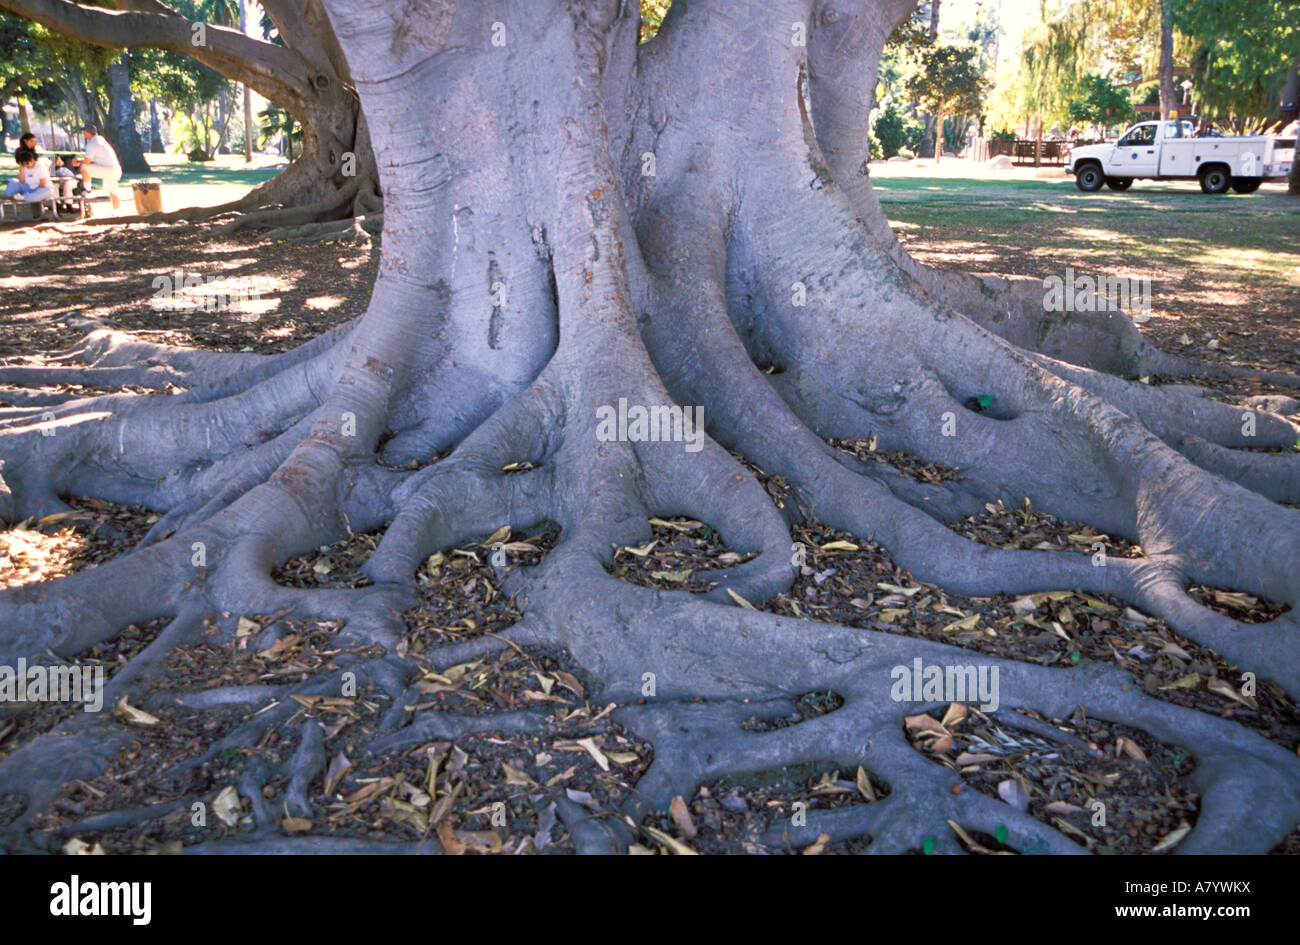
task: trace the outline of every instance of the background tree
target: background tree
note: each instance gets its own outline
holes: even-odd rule
[[[1135,119],[1136,114],[1128,94],[1102,75],[1092,74],[1083,77],[1079,90],[1067,104],[1067,116],[1071,124],[1088,123],[1108,128],[1129,123]]]
[[[217,207],[154,216],[158,219],[201,219],[227,212],[271,208],[241,216],[229,226],[263,225],[293,227],[315,224],[320,236],[356,230],[355,218],[376,230],[380,224],[381,201],[370,143],[344,58],[319,0],[263,0],[262,5],[275,33],[263,41],[205,19],[206,14],[235,23],[224,0],[178,0],[170,6],[157,0],[118,0],[118,11],[82,6],[69,0],[0,0],[0,6],[79,41],[115,49],[160,49],[185,54],[227,78],[246,84],[293,114],[303,128],[304,149],[289,168],[236,201]]]
[[[924,108],[933,113],[936,138],[935,161],[941,158],[943,121],[947,116],[968,118],[980,114],[987,84],[979,63],[979,48],[972,46],[933,45],[921,55],[921,67],[908,78],[906,85],[907,93]]]
[[[331,21],[376,144],[385,197],[382,264],[364,316],[275,357],[177,349],[97,330],[59,366],[4,365],[0,383],[180,386],[174,397],[13,391],[0,422],[0,517],[9,522],[66,511],[66,494],[149,505],[160,516],[139,550],[64,579],[0,592],[0,658],[71,656],[148,619],[168,623],[105,687],[106,706],[241,705],[241,724],[163,779],[187,805],[204,758],[241,750],[287,783],[283,804],[255,803],[251,850],[328,850],[337,837],[283,837],[280,819],[323,813],[326,758],[394,752],[471,732],[539,733],[552,723],[543,705],[472,716],[421,704],[429,674],[513,648],[568,654],[591,706],[619,704],[612,718],[655,747],[623,813],[633,822],[705,782],[817,761],[889,779],[887,798],[773,823],[760,842],[783,846],[868,834],[876,852],[905,852],[927,835],[938,852],[959,851],[950,821],[1024,849],[1079,852],[1065,834],[978,791],[952,792],[952,772],[917,753],[902,734],[917,705],[891,698],[898,666],[997,666],[1001,720],[1025,708],[1055,719],[1079,710],[1185,747],[1201,809],[1180,852],[1267,852],[1300,822],[1300,757],[1237,723],[1149,695],[1125,672],[1091,664],[1056,670],[888,632],[774,613],[799,561],[790,522],[810,518],[887,547],[900,570],[969,595],[1021,594],[1065,587],[1120,596],[1196,642],[1300,695],[1294,609],[1265,626],[1241,624],[1194,601],[1188,584],[1229,587],[1293,606],[1300,602],[1300,522],[1295,423],[1255,402],[1250,437],[1235,406],[1081,367],[1107,356],[1135,368],[1204,373],[1209,367],[1097,342],[1126,340],[1124,313],[1055,321],[1016,304],[1014,291],[972,277],[941,279],[897,250],[862,164],[880,51],[912,0],[701,0],[673,5],[654,39],[641,45],[638,11],[616,0],[393,5],[383,0],[326,0]],[[533,567],[503,569],[502,589],[523,613],[512,627],[414,652],[403,618],[428,555],[546,522],[560,535]],[[41,848],[40,817],[66,782],[98,773],[131,742],[132,728],[103,713],[74,713],[52,733],[17,743],[0,762],[7,850]],[[255,646],[269,646],[287,616],[326,622],[331,662],[269,688],[158,689],[170,648],[193,639],[234,653],[244,618],[268,624]],[[653,515],[706,521],[736,555],[695,592],[637,586],[613,576],[615,550],[649,543]],[[1141,546],[1133,558],[1000,549],[968,541],[947,526],[994,500],[1041,509]],[[375,534],[358,586],[294,589],[272,580],[277,563],[358,532]],[[708,430],[697,446],[608,427],[613,405],[699,407]],[[961,472],[937,484],[840,454],[825,438],[864,438]],[[300,710],[351,685],[381,712],[364,726],[329,733]],[[556,804],[581,852],[627,848],[626,821]],[[820,717],[794,714],[798,695],[834,692],[837,707]],[[142,823],[162,808],[112,812],[114,825]],[[372,837],[348,849],[391,849]]]

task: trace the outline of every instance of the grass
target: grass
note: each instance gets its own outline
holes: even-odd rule
[[[921,262],[941,268],[1035,278],[1064,277],[1071,267],[1077,275],[1126,277],[1145,280],[1150,287],[1152,317],[1141,329],[1154,343],[1176,354],[1295,373],[1300,355],[1300,199],[1288,197],[1280,184],[1269,184],[1254,195],[1204,195],[1194,183],[1136,182],[1128,192],[1081,193],[1071,179],[989,180],[883,175],[872,179],[887,217],[904,246]]]
[[[288,164],[287,160],[277,156],[255,155],[252,164],[246,164],[242,155],[220,155],[212,162],[189,162],[184,155],[164,154],[147,154],[146,159],[152,170],[147,174],[125,174],[123,180],[126,184],[135,179],[158,178],[166,185],[193,186],[214,185],[250,188],[275,176]]]
[[[1167,271],[1189,267],[1259,287],[1294,293],[1300,289],[1300,199],[1288,197],[1274,185],[1254,195],[1204,195],[1194,183],[1136,182],[1130,191],[1083,194],[1071,181],[985,180],[894,176],[873,181],[888,217],[905,241],[944,242],[985,255],[1056,258],[1076,266],[1088,260],[1135,269]]]

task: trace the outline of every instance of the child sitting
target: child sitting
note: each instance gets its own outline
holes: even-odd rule
[[[55,161],[56,165],[52,175],[56,180],[71,179],[76,182],[71,191],[71,195],[79,195],[85,192],[84,183],[81,172],[81,160],[79,156],[73,155],[66,159],[56,156]]]
[[[51,183],[49,171],[45,164],[38,160],[35,152],[26,148],[20,148],[15,155],[20,170],[18,178],[7,182],[5,193],[6,197],[21,201],[36,202],[55,197],[55,190]]]

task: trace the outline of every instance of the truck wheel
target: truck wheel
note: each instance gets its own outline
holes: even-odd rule
[[[1098,165],[1089,163],[1084,165],[1076,170],[1076,184],[1079,190],[1086,192],[1094,192],[1100,189],[1104,182],[1104,175]]]
[[[1131,187],[1133,183],[1133,178],[1123,178],[1107,177],[1105,181],[1106,185],[1112,190],[1121,192],[1125,191]]]
[[[1228,190],[1231,178],[1227,170],[1221,166],[1211,166],[1202,170],[1199,176],[1202,191],[1207,194],[1222,194]]]
[[[1237,194],[1251,194],[1258,190],[1262,182],[1261,178],[1248,178],[1238,177],[1232,179],[1231,187]]]

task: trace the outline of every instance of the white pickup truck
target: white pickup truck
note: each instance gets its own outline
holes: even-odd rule
[[[1071,151],[1066,172],[1074,175],[1079,189],[1086,192],[1098,191],[1104,184],[1117,191],[1127,190],[1135,179],[1198,179],[1205,194],[1222,194],[1230,188],[1241,194],[1253,193],[1265,179],[1287,178],[1295,155],[1295,140],[1264,135],[1231,137],[1227,136],[1194,137],[1194,124],[1186,120],[1171,120],[1140,122],[1129,128],[1117,142],[1077,147]]]

